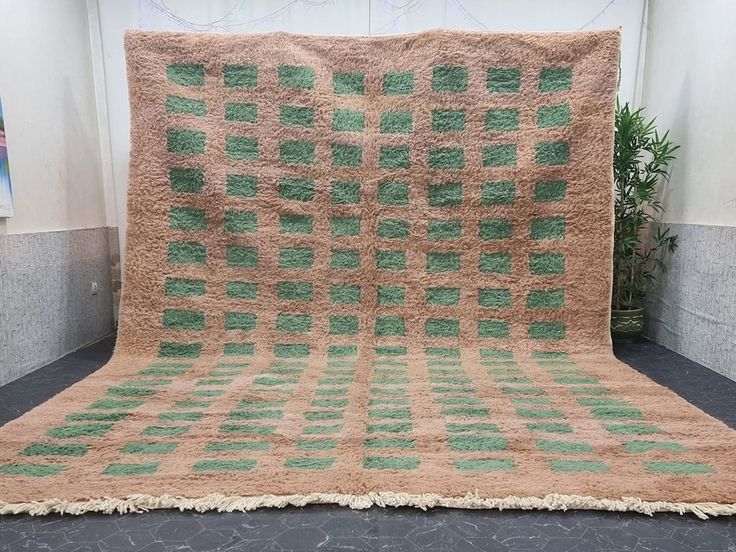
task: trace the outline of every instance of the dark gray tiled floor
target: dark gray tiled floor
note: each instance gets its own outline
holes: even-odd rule
[[[425,512],[408,508],[355,511],[335,506],[311,506],[230,514],[159,511],[129,515],[44,516],[0,516],[0,552],[35,551],[85,552],[264,551],[360,550],[458,552],[466,551],[609,552],[722,552],[736,552],[736,518],[719,518],[702,521],[692,516],[660,514],[650,518],[642,515],[584,511],[556,512],[526,511],[484,511],[437,509]],[[616,347],[616,356],[661,384],[666,385],[697,406],[736,429],[736,383],[655,344],[644,342]],[[112,353],[112,338],[70,355],[0,389],[0,424],[9,421],[99,368]]]

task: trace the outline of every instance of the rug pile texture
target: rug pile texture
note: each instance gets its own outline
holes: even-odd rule
[[[434,31],[398,37],[316,37],[281,34],[238,36],[129,32],[126,41],[132,122],[125,291],[116,352],[109,365],[0,430],[0,513],[129,511],[160,507],[231,510],[328,501],[362,509],[372,504],[481,508],[578,508],[693,512],[701,516],[736,513],[736,433],[612,357],[608,328],[611,280],[613,111],[618,74],[619,31],[541,34]]]

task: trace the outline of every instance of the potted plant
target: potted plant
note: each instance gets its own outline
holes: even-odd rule
[[[668,139],[669,130],[660,136],[655,127],[655,119],[646,120],[642,108],[632,111],[627,103],[622,106],[617,101],[615,117],[615,135],[613,164],[615,191],[614,208],[615,212],[611,330],[614,341],[631,341],[642,332],[644,321],[644,300],[656,283],[658,277],[665,270],[664,257],[674,252],[678,244],[677,236],[670,233],[670,229],[657,224],[655,232],[651,230],[664,210],[660,198],[659,184],[669,178],[668,166],[675,157],[674,153],[680,147]]]

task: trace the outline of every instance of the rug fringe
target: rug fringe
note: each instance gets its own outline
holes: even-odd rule
[[[313,493],[305,495],[269,495],[248,497],[211,494],[201,498],[190,498],[167,495],[156,496],[141,494],[131,495],[126,498],[105,498],[76,501],[49,499],[43,501],[12,503],[0,501],[0,514],[18,514],[43,515],[53,513],[80,515],[89,512],[101,512],[106,514],[143,512],[154,509],[169,509],[224,512],[249,511],[264,507],[304,506],[308,504],[337,504],[355,509],[365,509],[375,505],[383,507],[413,506],[424,510],[438,506],[451,508],[476,509],[566,510],[577,509],[636,512],[651,515],[658,512],[692,513],[703,520],[715,515],[736,515],[736,504],[723,504],[712,502],[693,503],[681,502],[646,501],[636,497],[623,497],[619,499],[599,499],[589,496],[550,494],[543,497],[529,497],[483,498],[474,492],[462,497],[445,497],[435,494],[416,494],[385,492],[377,492],[363,495],[328,493]]]

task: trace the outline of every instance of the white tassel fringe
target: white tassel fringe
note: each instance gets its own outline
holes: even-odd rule
[[[323,493],[315,493],[304,495],[269,495],[250,497],[228,496],[217,494],[211,494],[201,498],[188,498],[168,495],[156,496],[141,494],[131,495],[126,498],[105,498],[76,501],[53,499],[34,502],[16,503],[0,502],[0,514],[18,514],[43,515],[53,513],[80,515],[88,512],[119,513],[143,512],[153,509],[171,509],[220,512],[249,511],[264,507],[304,506],[308,504],[337,504],[355,509],[365,509],[375,505],[383,507],[392,506],[410,506],[423,509],[438,507],[473,509],[488,509],[557,510],[580,509],[614,511],[620,512],[629,511],[652,515],[658,512],[692,513],[703,520],[716,515],[736,515],[736,504],[722,504],[710,502],[698,503],[647,501],[634,497],[623,497],[619,499],[598,499],[587,496],[551,494],[541,497],[529,497],[483,498],[476,493],[470,493],[464,497],[445,497],[435,494],[416,494],[385,492],[358,495]]]

